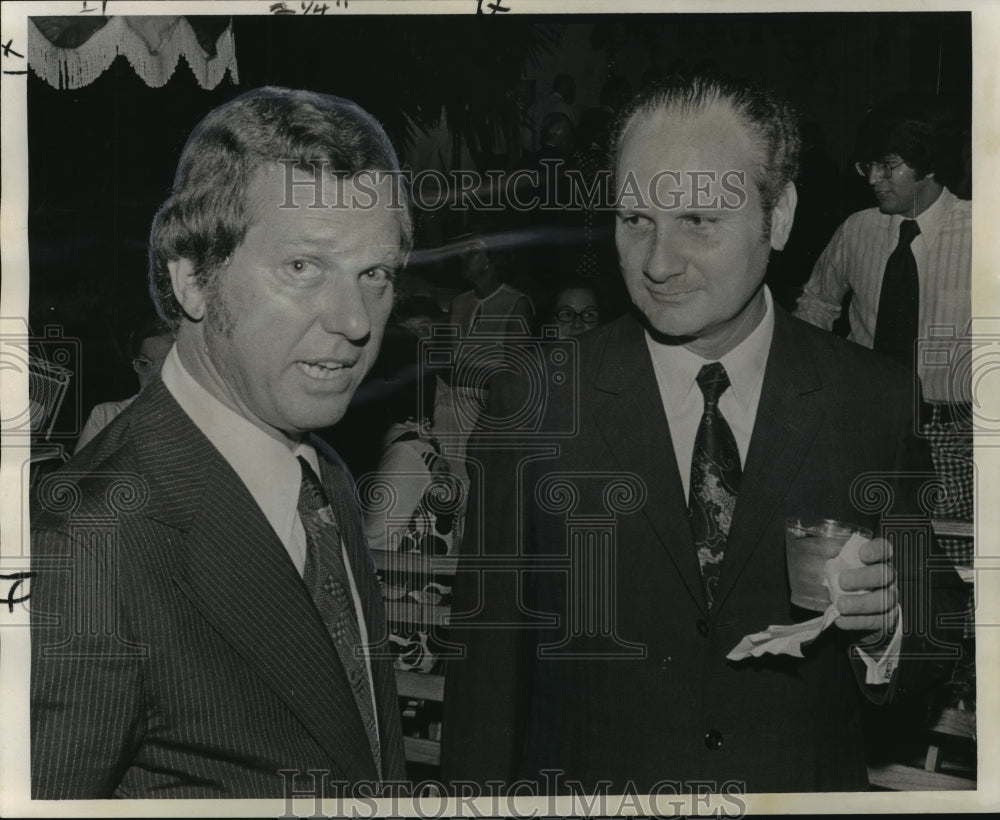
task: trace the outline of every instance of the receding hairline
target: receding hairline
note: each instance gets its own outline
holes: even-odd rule
[[[676,99],[663,101],[659,104],[642,105],[631,113],[621,129],[614,150],[615,168],[612,169],[617,176],[626,141],[636,131],[639,124],[647,123],[657,117],[682,116],[692,120],[698,117],[706,117],[714,113],[727,113],[734,117],[743,127],[747,142],[754,154],[752,161],[747,163],[744,170],[765,165],[767,161],[767,148],[760,136],[755,133],[754,123],[743,113],[737,107],[729,97],[721,93],[715,92],[703,99],[695,100]]]

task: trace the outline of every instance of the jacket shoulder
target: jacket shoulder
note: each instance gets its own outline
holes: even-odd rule
[[[870,349],[782,312],[776,321],[782,328],[782,336],[801,346],[800,355],[807,355],[812,359],[824,382],[849,385],[852,394],[870,389],[880,394],[893,393],[911,395],[913,388],[913,378],[908,370],[893,360]]]
[[[127,514],[142,507],[149,496],[148,460],[140,452],[149,448],[149,438],[156,435],[157,419],[149,417],[149,406],[137,398],[90,442],[59,469],[39,477],[31,490],[31,526],[32,530],[64,528],[70,516],[102,516]],[[172,446],[168,436],[164,436],[162,447]]]

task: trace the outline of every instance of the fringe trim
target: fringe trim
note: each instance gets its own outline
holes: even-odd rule
[[[76,89],[90,84],[108,68],[118,55],[124,55],[138,75],[148,86],[157,88],[166,84],[175,72],[179,58],[184,57],[201,88],[208,90],[215,88],[229,71],[234,85],[239,83],[232,21],[216,41],[216,56],[210,59],[201,48],[193,29],[186,18],[178,16],[158,45],[159,51],[154,52],[141,33],[131,26],[129,17],[114,16],[77,49],[66,49],[55,46],[45,37],[29,16],[29,67],[43,80],[58,89]]]

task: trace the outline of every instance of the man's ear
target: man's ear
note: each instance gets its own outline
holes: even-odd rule
[[[201,286],[197,281],[193,264],[186,258],[168,261],[168,268],[171,278],[174,295],[183,309],[187,317],[194,321],[200,321],[205,315],[205,297]]]
[[[794,219],[794,215],[797,203],[797,191],[793,182],[789,182],[781,194],[772,212],[770,239],[771,247],[776,250],[782,250],[788,240]]]

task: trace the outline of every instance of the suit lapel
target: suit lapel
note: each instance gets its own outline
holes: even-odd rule
[[[621,470],[641,475],[649,494],[643,510],[650,524],[697,605],[707,612],[707,603],[688,519],[687,505],[666,417],[642,327],[631,316],[612,327],[594,382],[594,413],[598,426]]]
[[[148,515],[185,532],[177,547],[174,581],[212,627],[291,710],[349,779],[368,779],[376,776],[367,739],[344,673],[317,611],[285,550],[244,484],[156,378],[142,394],[144,416],[139,416],[138,451],[154,486]]]
[[[758,408],[720,576],[715,609],[719,611],[758,545],[779,504],[792,486],[824,417],[820,376],[807,346],[803,345],[794,325],[795,321],[775,305],[775,327]]]

